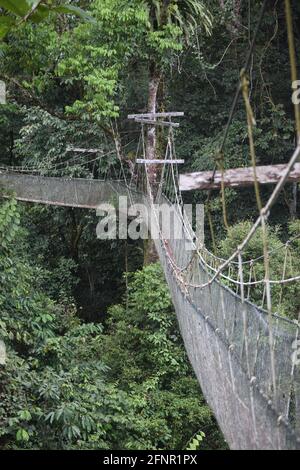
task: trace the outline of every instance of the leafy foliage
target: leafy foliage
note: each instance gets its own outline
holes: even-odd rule
[[[0,0],[0,8],[4,10],[4,14],[0,14],[0,40],[4,38],[7,33],[13,28],[29,20],[34,23],[39,23],[45,20],[51,13],[76,15],[86,20],[91,20],[90,16],[77,6],[67,4],[57,5],[51,0]]]
[[[58,448],[69,449],[76,448],[91,449],[96,448],[153,449],[183,447],[192,429],[201,426],[215,426],[212,415],[199,393],[197,382],[190,370],[174,321],[174,317],[167,288],[162,281],[162,274],[158,265],[153,265],[135,274],[130,281],[127,306],[120,305],[112,307],[107,322],[108,330],[104,331],[102,324],[81,323],[71,302],[56,304],[41,290],[44,284],[44,277],[50,278],[38,264],[32,262],[26,254],[26,232],[20,227],[20,212],[15,199],[9,199],[0,206],[0,233],[1,237],[0,274],[1,289],[0,304],[1,309],[0,336],[7,345],[7,364],[0,367],[0,417],[1,427],[0,442],[1,448]],[[64,301],[58,294],[55,280],[52,272],[51,286],[48,290]],[[64,277],[68,269],[65,264],[59,276],[61,282],[69,282]]]
[[[103,359],[110,367],[108,374],[111,379],[128,392],[133,399],[135,422],[140,434],[138,442],[130,440],[124,445],[125,448],[136,449],[142,448],[165,449],[183,448],[193,431],[202,427],[208,430],[205,445],[209,447],[222,446],[222,439],[214,428],[214,420],[209,409],[198,392],[198,385],[188,364],[181,339],[178,332],[168,290],[162,278],[161,267],[157,264],[152,264],[130,276],[128,297],[126,305],[113,306],[110,310],[107,333],[103,339]]]
[[[291,240],[288,244],[283,243],[279,227],[268,227],[268,248],[270,255],[270,279],[279,281],[283,279],[291,278],[297,276],[299,263],[299,221],[291,223],[288,232],[284,235]],[[294,319],[298,318],[300,304],[299,303],[299,284],[295,283],[291,283],[282,285],[278,284],[272,285],[272,302],[274,311],[284,316]],[[243,261],[249,261],[244,266],[243,271],[244,279],[253,281],[264,280],[265,272],[263,253],[263,240],[262,231],[260,228],[247,245],[246,249],[243,253]],[[251,222],[247,221],[231,226],[226,237],[219,243],[219,254],[226,258],[234,251],[236,246],[239,246],[251,229]],[[263,298],[264,283],[248,288],[250,300],[260,305]],[[252,263],[251,264],[251,260],[256,260]]]
[[[202,442],[205,437],[205,433],[201,432],[200,433],[195,435],[191,440],[187,448],[187,450],[193,451],[198,450]]]

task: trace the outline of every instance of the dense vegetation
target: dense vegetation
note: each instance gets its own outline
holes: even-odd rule
[[[206,446],[213,447],[223,445],[212,415],[199,392],[197,382],[191,373],[177,329],[167,288],[163,282],[160,267],[154,264],[130,276],[127,297],[124,303],[109,308],[104,324],[93,322],[84,322],[78,318],[75,305],[67,292],[63,292],[53,276],[53,284],[49,279],[50,273],[36,263],[32,262],[27,254],[29,246],[29,233],[20,227],[20,212],[15,201],[11,200],[2,205],[0,217],[1,249],[0,265],[1,275],[1,314],[0,333],[8,348],[8,360],[5,367],[1,367],[0,412],[1,429],[0,440],[2,448],[72,448],[95,449],[163,449],[184,448],[194,433],[203,428],[209,433]],[[72,289],[72,264],[64,263],[62,273],[67,286]],[[60,301],[51,300],[50,295]]]
[[[194,434],[206,433],[200,448],[219,449],[226,445],[204,400],[185,354],[167,289],[158,264],[144,266],[144,245],[131,241],[101,241],[96,239],[97,216],[91,211],[33,206],[17,203],[11,195],[0,204],[0,337],[7,346],[7,362],[0,366],[0,448],[97,449],[182,449],[187,447]],[[10,1],[0,0],[0,77],[7,85],[7,105],[0,105],[0,164],[12,166],[26,165],[43,170],[45,174],[100,178],[117,167],[120,156],[127,169],[134,158],[139,135],[136,126],[126,120],[127,113],[157,109],[185,111],[186,116],[176,136],[177,154],[186,160],[185,170],[206,170],[214,167],[234,91],[262,2],[256,0],[166,1],[138,0]],[[251,101],[256,120],[255,139],[259,165],[287,162],[296,143],[290,87],[290,73],[283,1],[270,0],[264,17],[250,71]],[[227,257],[247,232],[257,212],[254,191],[250,189],[226,189],[229,231],[223,225],[222,206],[218,191],[213,192],[210,206],[218,254]],[[284,243],[299,234],[298,185],[287,185],[270,218],[270,248],[275,250],[271,267],[272,274],[280,278],[284,261]],[[241,99],[231,127],[224,157],[225,168],[249,166],[249,151],[244,104]],[[299,312],[299,286],[274,287],[274,304],[279,312],[296,319]],[[81,159],[71,159],[66,145],[100,148],[107,157],[83,165]],[[290,246],[288,272],[293,276],[299,267],[300,243],[296,239]],[[263,254],[259,232],[249,245],[246,257],[255,258]],[[296,45],[300,51],[300,4],[295,0],[293,4]],[[158,135],[156,142],[148,138],[146,150],[160,154],[165,137]],[[186,195],[187,202],[204,202],[207,194],[196,192]],[[255,302],[262,294],[260,286],[250,294]],[[263,201],[269,197],[272,187],[262,189]],[[207,223],[206,240],[212,246],[212,234]],[[257,263],[257,274],[263,274],[263,263]]]

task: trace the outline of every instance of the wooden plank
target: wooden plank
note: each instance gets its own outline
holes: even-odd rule
[[[154,125],[166,127],[172,127],[177,128],[180,126],[179,123],[175,123],[166,121],[158,121],[150,119],[139,118],[135,118],[134,121],[138,123],[140,123]]]
[[[186,161],[185,160],[179,159],[174,159],[170,160],[166,159],[165,160],[161,159],[154,159],[150,160],[144,159],[138,159],[137,158],[136,163],[141,164],[182,164]]]
[[[181,191],[216,189],[221,189],[222,175],[220,171],[216,171],[214,179],[212,181],[213,171],[206,171],[202,172],[183,174],[179,175],[179,187]],[[252,167],[246,167],[244,168],[240,168],[225,170],[223,176],[224,186],[234,188],[252,186],[254,183],[254,173]],[[262,166],[258,166],[256,170],[258,182],[261,184],[276,184],[280,179],[284,170],[286,169],[287,165],[283,164],[277,164],[279,165]],[[288,178],[288,182],[295,182],[300,181],[300,163],[296,163]]]
[[[128,115],[128,119],[145,118],[153,119],[158,118],[177,117],[181,117],[184,116],[184,112],[164,112],[162,113],[154,113],[134,114],[130,114]]]

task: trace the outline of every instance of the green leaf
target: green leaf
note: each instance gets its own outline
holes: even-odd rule
[[[30,17],[30,21],[31,21],[34,23],[38,23],[44,21],[49,15],[51,11],[51,10],[48,6],[44,5],[40,5],[34,12]]]
[[[0,0],[0,6],[9,12],[22,17],[26,15],[30,10],[32,7],[32,2],[28,2],[27,0]]]
[[[15,21],[13,17],[4,15],[0,15],[0,25],[5,25],[9,26],[15,23]]]
[[[15,19],[9,16],[0,15],[0,39],[2,39],[6,35],[9,30],[15,23]]]
[[[96,20],[83,10],[81,8],[71,5],[63,5],[61,6],[55,7],[51,9],[54,12],[65,14],[71,14],[75,15],[79,17],[85,21],[93,23],[96,23]]]
[[[23,410],[18,413],[20,419],[26,421],[30,421],[31,419],[31,414],[29,410]]]
[[[22,428],[18,430],[16,434],[16,439],[17,441],[21,441],[28,442],[29,440],[29,436],[28,432],[24,429],[23,430]]]

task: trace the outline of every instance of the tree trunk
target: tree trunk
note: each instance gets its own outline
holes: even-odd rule
[[[155,63],[151,62],[149,69],[148,103],[147,113],[155,113],[157,106],[157,97],[161,75]],[[152,160],[156,158],[156,147],[157,143],[156,134],[156,125],[148,128],[146,147],[146,159]],[[144,245],[144,265],[146,265],[158,261],[158,257],[153,240],[151,239],[149,233],[149,240],[145,240]],[[148,172],[148,177],[153,199],[155,199],[157,190],[158,178],[158,169],[156,165],[149,165]]]
[[[160,80],[160,74],[155,64],[152,62],[149,68],[149,75],[148,98],[148,104],[147,113],[155,113],[157,106],[157,97]],[[155,159],[156,155],[156,125],[148,128],[146,148],[146,159]],[[155,165],[151,165],[148,172],[149,176],[149,180],[153,193],[154,198],[157,184],[157,168]]]
[[[69,212],[71,217],[71,229],[70,250],[69,249],[71,258],[75,260],[77,262],[79,258],[79,244],[84,228],[84,223],[83,221],[79,222],[77,220],[76,214],[74,208],[71,208]]]
[[[12,129],[10,132],[10,145],[9,149],[10,159],[10,166],[14,166],[14,133]]]
[[[297,217],[297,201],[298,189],[298,185],[297,183],[293,183],[292,188],[292,199],[290,207],[290,214],[292,219],[296,219]]]

